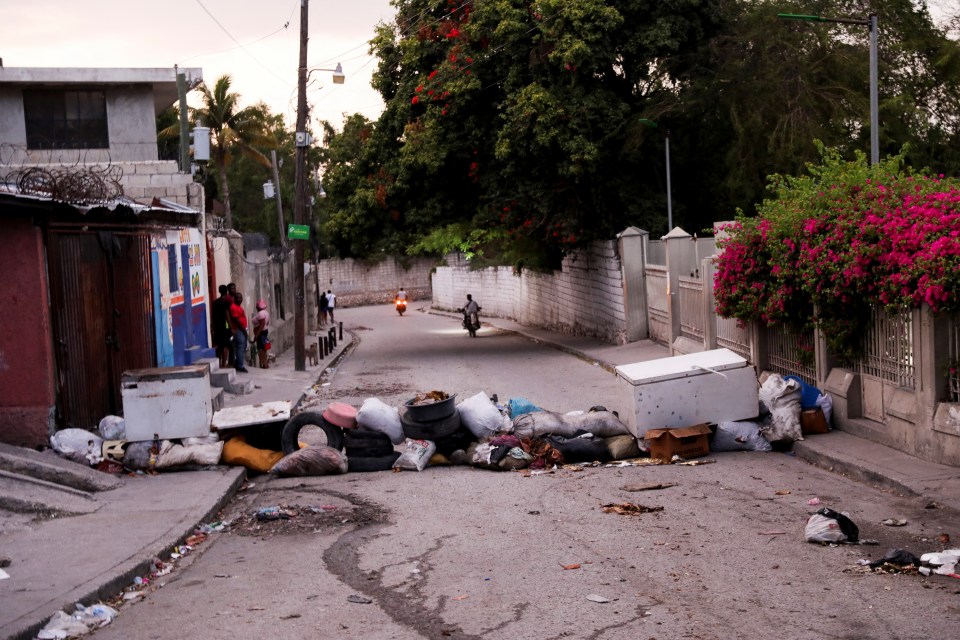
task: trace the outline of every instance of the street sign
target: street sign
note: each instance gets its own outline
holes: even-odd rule
[[[309,235],[310,227],[306,225],[288,224],[288,238],[291,240],[309,240]]]

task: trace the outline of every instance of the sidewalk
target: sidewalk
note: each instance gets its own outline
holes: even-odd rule
[[[793,444],[793,451],[797,457],[811,464],[887,491],[920,499],[960,513],[960,468],[927,462],[885,446],[839,430],[834,430],[827,434],[809,436],[804,440]],[[669,357],[669,349],[649,340],[618,346],[603,344],[589,338],[564,335],[521,325],[509,320],[484,317],[482,323],[518,334],[594,362],[612,372],[617,365]]]
[[[211,470],[175,472],[120,478],[115,487],[104,490],[68,489],[83,509],[70,508],[71,515],[48,518],[0,520],[4,528],[0,537],[0,556],[11,557],[11,565],[3,569],[11,576],[0,583],[0,639],[32,639],[57,610],[71,611],[75,602],[87,604],[112,598],[133,583],[135,577],[148,575],[153,558],[166,559],[173,548],[183,543],[201,523],[210,521],[244,483],[245,471],[242,467],[221,467]],[[334,352],[303,372],[294,371],[294,349],[286,350],[269,369],[248,368],[250,373],[242,374],[254,383],[253,393],[244,395],[225,394],[224,405],[230,407],[284,399],[295,406],[308,396],[312,387],[351,343],[351,336],[345,331]],[[76,464],[77,471],[113,478]],[[72,464],[45,453],[62,464]]]
[[[242,468],[221,467],[214,470],[159,474],[155,476],[123,477],[118,487],[88,495],[97,504],[93,512],[11,526],[0,538],[0,553],[13,559],[6,571],[11,577],[0,582],[0,639],[29,639],[60,609],[70,610],[75,602],[90,603],[113,597],[137,577],[147,574],[153,557],[164,558],[203,522],[209,521],[240,487],[246,474]],[[821,467],[891,491],[914,496],[960,512],[960,469],[931,464],[844,432],[835,431],[794,444],[797,457]],[[334,353],[302,372],[294,371],[294,354],[292,348],[280,355],[270,369],[249,368],[248,378],[255,384],[252,394],[224,397],[227,407],[279,400],[309,404],[312,388],[352,343],[350,334],[345,332]],[[612,371],[616,365],[668,357],[667,348],[647,340],[620,346],[604,344],[590,338],[559,334],[496,318],[483,318],[484,323],[558,349]]]

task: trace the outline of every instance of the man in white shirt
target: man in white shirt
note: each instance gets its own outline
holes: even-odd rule
[[[327,312],[331,323],[335,322],[334,318],[334,314],[336,295],[332,293],[332,290],[328,290],[326,295],[328,304]]]

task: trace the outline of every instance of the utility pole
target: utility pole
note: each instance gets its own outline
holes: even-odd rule
[[[179,110],[180,146],[180,171],[183,173],[190,173],[189,131],[186,82],[186,78],[185,74],[179,72],[178,66],[175,65],[175,70],[178,94]]]
[[[301,16],[300,47],[298,71],[298,104],[295,134],[296,144],[296,159],[294,221],[298,225],[304,225],[307,194],[306,150],[308,142],[306,130],[307,114],[306,86],[307,72],[308,14],[309,0],[301,0]],[[304,279],[304,240],[294,240],[295,298],[295,371],[306,371],[305,352],[305,302]]]
[[[271,156],[273,179],[275,186],[275,195],[278,223],[279,236],[281,247],[285,250],[287,247],[287,242],[282,205],[280,187],[279,173],[277,155],[275,149],[271,149]]]

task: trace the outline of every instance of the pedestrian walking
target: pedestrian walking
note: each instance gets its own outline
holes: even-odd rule
[[[334,311],[336,304],[336,295],[331,291],[333,290],[328,290],[326,295],[327,299],[328,305],[327,313],[331,324],[335,322],[334,315]]]
[[[263,369],[269,368],[267,352],[270,347],[268,334],[269,334],[270,315],[267,309],[267,301],[260,299],[256,306],[257,312],[253,317],[252,321],[254,333],[254,342],[256,346],[258,355],[259,367]]]
[[[229,311],[234,299],[228,294],[228,286],[221,284],[218,288],[219,296],[211,305],[211,328],[212,338],[221,368],[227,367],[231,360],[231,349],[233,334],[229,319]]]
[[[326,293],[321,291],[319,298],[319,322],[321,327],[325,327],[327,323],[328,303],[328,299]]]

